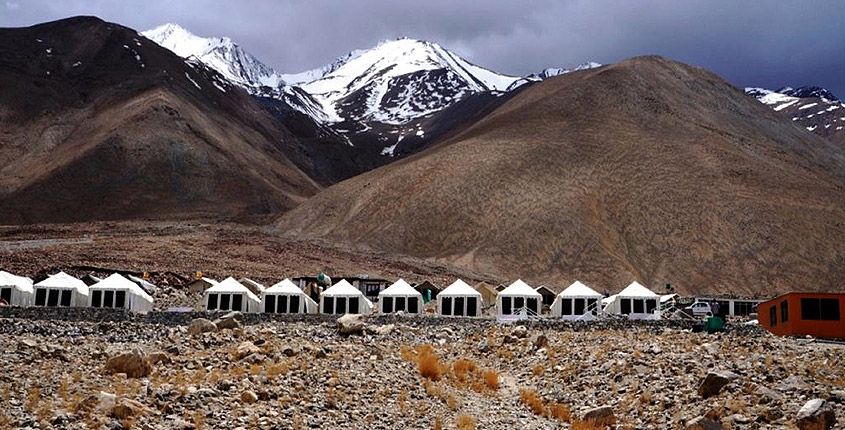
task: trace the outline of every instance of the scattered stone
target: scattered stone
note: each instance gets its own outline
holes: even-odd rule
[[[718,394],[724,386],[737,379],[739,377],[735,373],[728,371],[717,371],[708,373],[702,381],[698,390],[698,394],[705,399]]]
[[[203,318],[197,318],[192,320],[188,328],[188,335],[195,336],[204,333],[217,331],[218,329],[217,325],[213,322],[207,319]]]
[[[518,325],[513,329],[512,334],[514,336],[518,338],[523,339],[527,337],[528,335],[528,329],[526,326],[522,325]]]
[[[258,401],[258,395],[254,392],[250,390],[247,390],[243,391],[240,397],[242,402],[246,404],[252,404]]]
[[[149,414],[153,411],[140,402],[131,399],[121,398],[116,401],[109,415],[114,418],[121,420],[131,417]]]
[[[233,311],[215,320],[214,323],[218,329],[222,330],[225,329],[229,329],[234,330],[242,327],[243,317],[242,313],[237,311]]]
[[[583,415],[582,420],[592,423],[598,426],[610,426],[616,423],[615,415],[611,406],[602,406],[588,410]]]
[[[258,354],[262,351],[250,341],[245,341],[238,345],[236,349],[234,358],[236,361],[240,361],[246,357],[254,354]]]
[[[688,422],[685,427],[686,430],[721,430],[724,428],[721,423],[712,420],[702,416],[700,416],[693,419]]]
[[[143,352],[138,349],[134,349],[133,351],[117,355],[108,359],[105,368],[105,372],[110,374],[119,373],[124,373],[131,378],[139,378],[147,376],[152,372],[152,366],[147,359]]]
[[[152,366],[159,363],[172,364],[172,360],[167,353],[163,352],[156,352],[147,355],[147,360],[150,364]]]
[[[339,333],[343,335],[362,334],[366,325],[364,321],[363,315],[357,314],[345,314],[337,319],[337,326]]]
[[[796,417],[796,424],[799,430],[826,430],[832,428],[836,421],[836,417],[832,405],[822,399],[812,399],[805,403],[799,411]]]
[[[537,349],[546,347],[548,345],[549,341],[547,336],[543,334],[538,334],[535,339],[533,343],[535,348]]]
[[[167,347],[165,351],[169,354],[178,356],[180,353],[179,347],[175,345],[170,345],[172,346]]]
[[[487,339],[483,338],[478,342],[477,349],[478,351],[483,353],[489,351],[489,343]]]

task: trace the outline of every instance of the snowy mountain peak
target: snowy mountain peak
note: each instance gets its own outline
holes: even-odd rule
[[[223,75],[228,79],[255,93],[260,87],[265,86],[274,88],[285,84],[281,75],[233,42],[228,37],[208,38],[197,36],[177,24],[169,23],[141,33],[144,36],[165,48],[184,58],[194,57]]]

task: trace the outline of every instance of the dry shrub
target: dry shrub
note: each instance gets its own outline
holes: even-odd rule
[[[541,364],[537,363],[532,369],[532,374],[535,376],[539,376],[543,375],[545,371],[545,367]]]
[[[205,415],[200,411],[195,411],[193,415],[193,419],[195,428],[197,430],[204,430],[205,428]]]
[[[401,413],[403,414],[406,412],[407,406],[406,402],[407,400],[407,391],[404,389],[402,389],[399,394],[398,399],[399,408]]]
[[[279,376],[286,375],[290,370],[289,365],[285,362],[273,362],[267,366],[266,370],[268,378],[275,378]]]
[[[496,352],[499,357],[505,360],[509,361],[513,359],[514,355],[511,351],[504,347],[499,347]]]
[[[457,360],[453,364],[452,369],[454,374],[458,380],[462,382],[467,381],[470,375],[475,372],[477,368],[476,364],[472,361],[467,359],[462,358]]]
[[[483,375],[484,381],[487,387],[492,390],[498,390],[499,386],[499,374],[496,370],[489,369],[485,371],[484,370]]]
[[[410,362],[411,362],[415,361],[417,357],[413,350],[409,347],[405,345],[401,345],[400,348],[400,354],[403,360]]]
[[[32,412],[36,411],[37,407],[41,400],[41,389],[37,386],[32,386],[28,389],[26,402],[25,407],[28,411]]]
[[[447,399],[446,403],[450,410],[455,411],[458,409],[459,405],[457,400],[455,396],[451,393],[450,393],[447,398]]]
[[[549,406],[549,417],[560,421],[569,422],[571,419],[571,412],[569,406],[559,403],[551,403]]]
[[[443,421],[442,416],[438,415],[435,419],[434,423],[433,424],[433,430],[443,430]]]
[[[537,390],[519,389],[519,395],[520,401],[531,409],[535,414],[540,415],[544,415],[545,411],[545,406],[543,401],[536,391]]]
[[[575,420],[571,424],[571,430],[603,430],[603,427],[598,425],[592,421]]]
[[[470,384],[470,388],[474,391],[478,393],[482,393],[485,389],[485,383],[480,379],[476,379]]]
[[[639,398],[640,403],[644,405],[647,405],[652,403],[653,399],[653,395],[649,392],[644,392]]]
[[[259,375],[260,374],[262,369],[260,365],[258,364],[252,364],[250,367],[250,373],[255,376]]]
[[[476,430],[476,419],[470,416],[465,414],[460,414],[456,419],[456,427],[460,430]]]
[[[745,412],[747,407],[747,403],[742,399],[732,399],[727,400],[727,407],[732,413],[737,414]]]
[[[438,357],[434,352],[432,347],[429,345],[425,345],[419,349],[418,358],[419,368],[419,372],[422,377],[435,381],[440,380],[442,373],[441,364]]]

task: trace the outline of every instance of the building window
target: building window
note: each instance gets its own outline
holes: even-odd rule
[[[744,316],[749,315],[752,311],[754,304],[753,302],[745,301],[735,301],[734,304],[734,315],[740,316]]]
[[[801,311],[802,319],[809,320],[840,321],[841,316],[839,306],[839,299],[801,298]]]
[[[781,322],[787,322],[788,320],[788,303],[786,300],[782,301],[780,305],[781,313]]]
[[[771,305],[769,314],[770,318],[770,326],[774,327],[775,326],[777,325],[777,310],[775,305]]]

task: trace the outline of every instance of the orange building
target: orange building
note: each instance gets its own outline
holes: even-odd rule
[[[845,339],[845,294],[823,293],[802,293],[794,292],[782,295],[758,305],[758,320],[761,325],[774,334],[783,336],[802,335],[809,335],[821,338]]]

